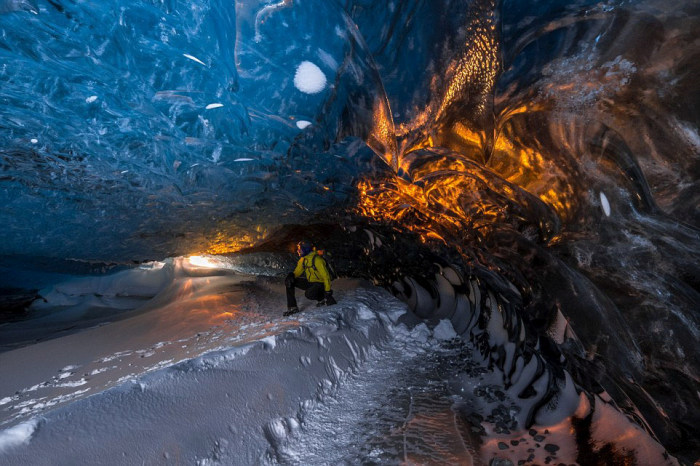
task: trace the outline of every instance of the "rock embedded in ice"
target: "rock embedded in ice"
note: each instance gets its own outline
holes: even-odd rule
[[[544,449],[550,453],[555,454],[559,449],[560,448],[556,445],[552,444],[545,444]]]
[[[311,62],[303,60],[297,68],[294,78],[294,86],[300,91],[309,94],[315,94],[321,92],[326,87],[327,79],[324,73],[318,66]]]

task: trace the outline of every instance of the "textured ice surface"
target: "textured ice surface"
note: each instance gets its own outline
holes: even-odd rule
[[[458,335],[479,325],[477,314],[447,315],[470,304],[453,291],[456,276],[434,276],[445,260],[467,274],[476,264],[513,281],[526,303],[527,345],[555,367],[575,365],[574,381],[596,394],[607,388],[612,398],[635,417],[640,412],[659,439],[692,462],[699,447],[698,351],[699,173],[698,154],[698,10],[694,1],[573,1],[409,0],[398,2],[291,0],[101,2],[9,0],[0,2],[0,255],[0,305],[9,304],[13,321],[39,289],[48,301],[31,307],[32,322],[0,327],[3,349],[112,322],[126,322],[146,304],[159,308],[187,284],[194,295],[181,304],[195,310],[182,321],[199,329],[198,318],[228,319],[208,313],[204,301],[224,302],[231,271],[273,275],[287,267],[281,261],[228,264],[208,282],[191,270],[170,281],[153,269],[123,276],[112,284],[85,277],[57,287],[80,268],[133,269],[134,262],[196,252],[238,250],[272,233],[278,225],[352,218],[392,234],[367,233],[364,276],[402,282],[415,291],[406,299],[418,315],[451,320]],[[482,345],[495,345],[498,365],[517,368],[517,388],[532,388],[530,407],[551,388],[535,364],[528,364],[504,330],[511,323],[485,290],[477,299],[491,305]],[[62,366],[0,399],[26,413],[63,403],[87,387],[80,372],[55,381]],[[188,339],[167,357],[158,357],[173,339],[116,349],[106,338],[104,358],[124,371],[112,380],[128,380],[128,364],[153,358],[152,369],[170,364],[196,345]],[[568,405],[573,393],[560,376],[556,401]],[[414,244],[386,253],[409,232],[417,232]],[[164,319],[177,338],[189,338],[186,329]],[[97,365],[83,372],[107,377],[110,367]],[[414,338],[430,341],[432,329],[426,325]],[[202,338],[203,348],[224,337],[214,333]],[[44,399],[23,396],[56,388]],[[427,261],[421,250],[432,250],[440,259]],[[242,295],[250,283],[234,285]],[[328,346],[325,334],[315,341]]]
[[[108,6],[87,2],[59,3],[41,2],[28,14],[25,2],[4,2],[7,11],[0,15],[3,103],[0,109],[0,164],[14,173],[4,179],[0,197],[5,206],[0,216],[25,232],[13,240],[7,235],[0,252],[87,258],[158,259],[174,252],[191,253],[194,246],[203,249],[224,229],[230,236],[255,236],[278,225],[281,215],[289,222],[303,220],[309,211],[325,207],[346,197],[344,188],[325,193],[323,187],[333,180],[371,169],[366,155],[338,158],[320,156],[341,132],[362,138],[370,124],[364,115],[382,103],[375,71],[341,8],[329,2],[280,2],[279,8],[261,1],[153,2],[146,0]],[[299,139],[301,121],[314,122],[314,133]],[[257,200],[263,200],[256,216],[244,215]],[[298,154],[313,161],[307,168],[293,160]],[[77,194],[62,199],[62,186]],[[310,176],[297,177],[292,169],[301,169]],[[66,239],[53,243],[60,230]],[[33,193],[23,191],[30,185],[40,190]],[[91,224],[89,232],[78,226]]]

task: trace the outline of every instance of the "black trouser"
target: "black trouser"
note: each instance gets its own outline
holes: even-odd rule
[[[295,278],[293,273],[290,273],[285,280],[287,300],[287,308],[296,307],[297,303],[295,297],[295,288],[299,288],[305,291],[305,297],[311,300],[321,301],[324,297],[324,283],[310,282],[303,276]]]

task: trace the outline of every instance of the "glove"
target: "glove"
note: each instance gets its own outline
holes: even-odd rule
[[[333,294],[332,290],[325,292],[324,299],[327,306],[333,305],[337,304],[337,301],[333,298]]]

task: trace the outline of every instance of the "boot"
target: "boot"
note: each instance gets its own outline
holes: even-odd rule
[[[318,302],[316,306],[318,307],[325,306],[329,306],[337,304],[337,302],[333,297],[333,293],[334,292],[330,291],[325,293],[324,298]]]
[[[334,299],[333,294],[333,290],[326,292],[324,297],[325,305],[329,306],[337,304],[337,301]]]

